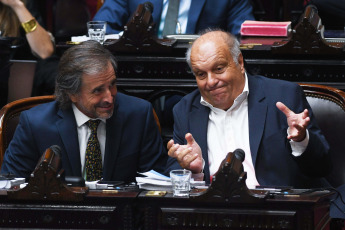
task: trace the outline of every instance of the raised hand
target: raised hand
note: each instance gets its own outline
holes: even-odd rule
[[[289,127],[289,133],[287,137],[287,138],[297,142],[303,141],[305,139],[306,135],[306,130],[308,125],[310,121],[309,113],[307,109],[306,109],[302,112],[298,114],[296,114],[287,107],[287,106],[280,102],[277,102],[276,105],[278,109],[284,113],[287,118],[287,120]]]
[[[168,155],[171,157],[175,158],[181,166],[183,168],[191,170],[194,173],[199,173],[201,172],[203,168],[203,164],[202,153],[200,148],[198,144],[190,133],[186,133],[185,138],[188,144],[184,145],[174,144],[174,140],[170,140],[167,145],[168,151]]]

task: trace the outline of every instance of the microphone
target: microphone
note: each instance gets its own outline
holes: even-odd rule
[[[240,149],[237,149],[233,151],[234,154],[236,158],[242,162],[243,162],[245,158],[245,154],[244,150]]]
[[[61,163],[61,147],[57,145],[52,145],[52,146],[46,149],[39,160],[34,171],[38,170],[40,166],[41,166],[43,162],[47,162],[49,166],[49,167],[53,168],[56,172],[60,169]]]
[[[142,5],[144,5],[145,10],[149,11],[152,15],[154,7],[153,4],[150,2],[146,2]]]
[[[49,148],[53,151],[53,153],[59,157],[61,157],[61,147],[57,145],[53,145]]]

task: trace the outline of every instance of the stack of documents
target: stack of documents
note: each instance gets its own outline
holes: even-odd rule
[[[0,180],[0,189],[9,189],[13,187],[13,186],[20,185],[24,183],[25,183],[25,178],[13,178],[15,179],[10,179]]]
[[[136,177],[136,181],[139,186],[139,188],[147,190],[166,191],[172,191],[172,183],[170,177],[165,176],[153,170],[139,174],[143,175],[145,177]],[[190,182],[192,187],[200,186],[204,186],[205,185],[205,181],[196,181],[192,178]]]
[[[90,40],[89,36],[85,35],[81,36],[72,36],[71,39],[72,42],[81,42],[85,41]],[[108,34],[110,35],[105,35],[105,39],[103,40],[112,39],[119,39],[120,37],[120,35],[118,34]]]

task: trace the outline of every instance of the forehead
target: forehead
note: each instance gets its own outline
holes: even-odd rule
[[[214,37],[213,39],[203,39],[199,41],[196,41],[191,50],[191,60],[192,66],[198,67],[197,66],[201,65],[201,66],[207,63],[220,61],[223,60],[228,60],[231,58],[231,54],[229,50],[228,46],[224,40],[219,38]]]
[[[82,76],[82,86],[84,86],[94,88],[109,81],[111,81],[116,78],[114,69],[110,62],[108,63],[107,67],[98,72],[92,73],[84,73]]]

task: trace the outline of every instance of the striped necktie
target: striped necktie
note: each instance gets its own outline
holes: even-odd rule
[[[174,34],[176,34],[176,28],[179,10],[179,8],[180,0],[169,0],[169,2],[167,12],[165,19],[164,27],[162,33],[163,36]]]

